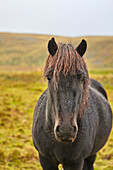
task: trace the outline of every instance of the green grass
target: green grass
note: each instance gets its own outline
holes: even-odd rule
[[[42,170],[39,161],[38,154],[33,145],[32,140],[32,121],[33,111],[38,98],[41,94],[47,87],[47,82],[44,81],[42,72],[35,72],[31,71],[27,72],[3,72],[3,70],[0,74],[0,131],[0,169],[7,170],[21,170],[19,169],[26,170]],[[95,164],[95,170],[113,170],[113,129],[112,132],[107,143],[101,151],[97,154],[97,158]],[[90,77],[94,78],[98,80],[103,84],[107,91],[110,103],[113,110],[113,71],[102,71],[96,70],[98,71],[90,71]]]
[[[40,73],[7,73],[1,73],[0,76],[0,94],[2,94],[0,97],[0,169],[38,169],[40,170],[39,159],[38,161],[37,153],[34,148],[32,142],[32,137],[31,133],[32,125],[32,118],[33,112],[36,102],[40,95],[46,87],[46,83],[43,81],[42,76]]]

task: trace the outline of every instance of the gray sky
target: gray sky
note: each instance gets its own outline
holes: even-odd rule
[[[0,32],[5,32],[34,33],[49,34],[54,35],[73,36],[96,35],[113,35],[113,0],[0,0]]]

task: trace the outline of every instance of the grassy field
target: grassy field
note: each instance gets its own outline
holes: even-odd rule
[[[0,71],[0,170],[42,170],[39,163],[38,154],[35,149],[32,142],[32,135],[31,131],[32,127],[32,121],[33,111],[38,98],[41,94],[47,87],[47,82],[44,81],[42,74],[42,72],[27,71],[15,72]],[[95,164],[95,170],[113,170],[113,129],[107,143],[101,151],[97,154],[97,158]],[[94,78],[98,80],[103,84],[107,91],[109,100],[113,110],[113,70],[105,71],[107,70],[101,71],[96,71],[90,71],[90,77]]]
[[[52,36],[48,35],[44,35],[26,34],[16,34],[0,33],[0,68],[4,67],[6,68],[10,67],[10,69],[15,69],[15,68],[19,69],[20,67],[24,69],[26,68],[33,69],[35,68],[35,70],[39,67],[43,67],[45,63],[45,61],[48,55],[47,46],[47,44],[49,40]],[[98,37],[100,36],[80,37],[73,38],[67,37],[61,37],[55,36],[56,40],[56,42],[63,42],[65,43],[70,42],[77,46],[83,38],[87,41],[88,46],[87,51],[85,55],[86,60],[88,64],[87,64],[89,68],[104,69],[112,69],[113,67],[113,36],[104,37],[104,36]]]

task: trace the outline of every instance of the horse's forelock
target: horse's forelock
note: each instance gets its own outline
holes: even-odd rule
[[[84,61],[82,57],[80,57],[75,48],[72,44],[66,44],[68,45],[61,43],[59,43],[58,46],[58,48],[55,55],[53,56],[49,55],[47,59],[44,71],[44,73],[45,77],[46,75],[47,70],[53,70],[53,82],[57,81],[58,83],[60,71],[61,72],[64,74],[65,77],[69,72],[70,75],[74,75],[83,68],[87,73],[87,68]]]

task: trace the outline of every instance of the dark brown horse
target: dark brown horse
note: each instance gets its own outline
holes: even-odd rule
[[[33,142],[35,147],[39,152],[40,162],[44,170],[58,170],[58,165],[61,163],[64,169],[65,170],[93,170],[93,164],[95,160],[97,152],[103,147],[107,140],[111,130],[112,124],[112,112],[109,104],[107,100],[107,96],[105,91],[103,87],[100,83],[95,80],[89,79],[87,68],[85,63],[83,57],[82,57],[86,50],[86,42],[87,41],[83,40],[76,49],[72,44],[63,44],[61,43],[57,45],[53,37],[48,44],[48,49],[50,53],[46,62],[44,74],[48,81],[48,88],[41,96],[38,101],[34,112],[32,133],[33,135]]]

